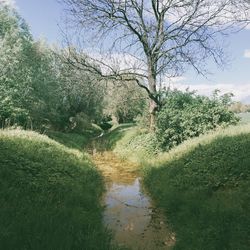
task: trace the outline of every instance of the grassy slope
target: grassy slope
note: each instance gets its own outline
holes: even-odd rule
[[[144,132],[135,127],[118,127],[113,131],[106,135],[104,139],[109,141],[111,149],[120,156],[139,162],[144,162],[144,183],[147,188],[159,206],[166,212],[166,216],[177,235],[177,241],[175,249],[186,250],[244,250],[249,248],[250,242],[249,236],[250,232],[250,172],[250,125],[243,125],[211,133],[185,142],[168,153],[160,154],[156,157],[148,152],[149,148]]]
[[[177,235],[177,241],[175,249],[206,250],[242,250],[249,249],[250,241],[249,237],[250,231],[250,213],[249,209],[250,205],[250,155],[249,151],[250,147],[250,125],[231,128],[185,142],[171,152],[151,161],[145,169],[144,178],[144,183],[160,207],[164,209],[167,217]]]
[[[102,142],[101,144],[104,150],[111,150],[115,152],[119,157],[128,159],[128,160],[143,164],[148,161],[152,160],[152,158],[154,162],[155,156],[161,154],[161,149],[156,147],[157,143],[157,139],[153,135],[149,133],[144,129],[139,128],[134,124],[120,124],[113,129],[102,138]],[[242,113],[237,116],[241,118],[240,125],[245,125],[250,123],[250,113]],[[189,151],[190,141],[181,146],[177,148],[179,149],[172,150],[171,154],[163,154],[165,158],[175,154],[178,150],[184,152],[183,147],[187,146]],[[194,145],[196,140],[196,139],[191,140]]]
[[[85,148],[89,141],[92,136],[91,135],[91,134],[84,133],[86,134],[69,133],[65,133],[56,131],[51,131],[47,132],[47,134],[50,138],[64,145],[69,148],[80,150],[82,150]]]
[[[102,129],[96,125],[94,124],[92,124],[92,130],[81,132],[83,133],[65,133],[57,131],[47,131],[47,133],[46,134],[52,139],[70,148],[81,150],[87,147],[88,145],[90,140],[95,137],[101,134],[102,133]]]
[[[109,150],[113,150],[115,149],[117,145],[129,131],[133,130],[135,126],[134,124],[129,123],[127,124],[123,124],[116,126],[112,127],[110,131],[106,133],[101,137],[97,139],[94,146],[98,148],[98,150],[103,151]]]
[[[99,199],[103,189],[102,178],[85,155],[76,150],[72,150],[46,137],[33,132],[15,131],[0,131],[0,243],[1,249],[106,249],[110,249],[109,242],[109,237],[102,226],[101,219],[101,215],[102,209],[99,204]]]
[[[102,137],[99,141],[97,141],[96,146],[101,150],[111,150],[115,153],[121,158],[124,158],[134,162],[140,163],[149,158],[154,156],[157,151],[155,148],[155,139],[151,134],[146,132],[146,131],[135,126],[135,124],[121,124],[113,129]]]
[[[155,156],[150,151],[153,146],[150,135],[130,124],[125,124],[117,127],[100,139],[96,146],[101,146],[103,150],[112,150],[120,156],[134,161],[141,162],[147,160],[147,164],[144,168],[144,183],[156,201],[165,211],[169,221],[177,235],[177,241],[175,249],[206,250],[214,249],[241,250],[248,249],[250,228],[250,214],[248,210],[250,203],[249,171],[250,161],[250,127],[246,125],[219,131],[187,141],[170,152]]]

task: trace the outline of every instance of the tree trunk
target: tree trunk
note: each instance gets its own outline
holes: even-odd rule
[[[149,90],[152,95],[156,97],[157,92],[156,85],[156,78],[155,67],[155,63],[150,56],[149,58],[148,56],[148,80]],[[152,97],[150,100],[149,110],[150,114],[150,131],[155,131],[156,125],[156,113],[158,106],[158,105],[156,102]]]
[[[151,132],[155,131],[156,125],[156,115],[157,105],[154,100],[151,99],[150,102],[149,110],[150,112],[150,130]]]

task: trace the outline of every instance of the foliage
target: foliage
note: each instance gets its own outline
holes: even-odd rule
[[[107,131],[112,128],[112,122],[111,121],[109,122],[103,121],[98,125],[105,131]]]
[[[154,133],[150,133],[145,129],[139,127],[132,123],[128,124],[122,124],[112,127],[112,129],[102,137],[97,140],[96,141],[94,146],[100,151],[104,151],[111,150],[120,157],[137,163],[141,163],[145,160],[156,156],[156,154],[160,152],[160,148],[158,146],[157,140]]]
[[[65,61],[63,57],[64,51],[57,51],[60,61],[61,68],[60,69],[60,85],[58,90],[61,94],[61,106],[58,112],[60,113],[63,118],[64,115],[64,120],[62,120],[62,124],[66,125],[66,129],[72,129],[76,132],[82,132],[82,128],[91,127],[91,121],[99,122],[102,118],[103,103],[104,93],[104,88],[102,88],[103,83],[93,74],[81,69],[77,69],[73,67]]]
[[[46,137],[33,132],[26,132],[19,130],[0,131],[0,200],[1,206],[0,211],[0,244],[3,249],[99,249],[113,249],[110,244],[110,237],[102,225],[102,209],[99,203],[100,196],[103,191],[103,184],[102,179],[97,169],[93,166],[88,157],[79,151],[70,149]]]
[[[237,123],[238,119],[228,108],[231,102],[231,97],[229,93],[221,96],[218,95],[218,91],[215,91],[212,98],[197,95],[193,92],[188,91],[184,92],[177,90],[170,91],[169,89],[164,99],[164,105],[157,116],[157,123],[156,134],[161,147],[166,150],[168,150],[173,147],[190,138],[198,136],[207,132],[207,131]]]
[[[163,208],[170,223],[177,236],[177,241],[174,249],[207,249],[205,250],[224,249],[230,250],[239,249],[244,250],[249,248],[249,220],[250,216],[249,211],[250,202],[249,195],[250,174],[249,165],[250,159],[247,151],[250,146],[250,126],[243,126],[233,127],[200,137],[189,140],[160,157],[149,162],[144,170],[144,183],[157,202],[159,206]]]
[[[117,83],[109,82],[106,90],[105,103],[105,109],[104,113],[109,116],[111,116],[116,123],[125,123],[134,122],[137,117],[142,114],[145,107],[148,103],[146,92],[132,82],[127,82]]]
[[[161,0],[146,1],[142,0],[115,1],[107,0],[83,0],[79,1],[63,0],[62,2],[66,5],[67,13],[71,15],[68,27],[78,30],[80,26],[82,32],[76,32],[82,37],[75,40],[79,43],[92,42],[99,51],[102,57],[91,59],[100,65],[99,75],[104,78],[108,77],[117,80],[132,81],[145,90],[150,100],[149,111],[151,115],[150,129],[155,128],[155,115],[161,104],[158,98],[158,91],[161,87],[161,78],[166,77],[171,77],[182,74],[190,67],[194,69],[201,74],[206,74],[206,62],[212,61],[221,66],[225,63],[224,52],[225,44],[219,40],[229,34],[240,30],[249,23],[249,13],[250,5],[248,0],[231,1],[225,0],[215,1],[212,6],[208,0],[186,0],[182,1],[174,0],[165,1]],[[84,59],[80,62],[75,60],[76,65],[81,64],[93,70]],[[108,51],[110,60],[104,55],[103,51]]]
[[[92,138],[97,136],[102,133],[102,129],[96,125],[92,125],[91,130],[86,130],[83,132],[79,134],[80,133],[72,133],[74,132],[69,133],[65,133],[57,131],[47,131],[46,134],[49,137],[54,140],[66,146],[66,147],[76,149],[81,151],[84,149],[86,149],[89,143]]]
[[[26,66],[27,51],[30,49],[31,37],[26,24],[22,18],[14,11],[9,9],[8,7],[0,6],[0,122],[3,127],[6,124],[14,125],[15,121],[19,121],[23,126],[29,119],[29,111],[24,107],[23,102],[30,99],[29,75],[27,75],[26,81],[23,80],[24,74],[29,72],[25,72]],[[19,68],[21,64],[23,68]]]
[[[0,6],[0,127],[16,126],[43,131],[52,128],[58,130],[64,130],[80,132],[91,127],[91,122],[100,120],[102,116],[102,111],[103,107],[102,102],[104,94],[99,82],[95,75],[79,69],[74,68],[63,59],[64,50],[49,47],[44,41],[33,41],[28,28],[25,22],[15,11],[8,8]]]

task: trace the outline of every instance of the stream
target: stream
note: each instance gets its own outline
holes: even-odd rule
[[[175,235],[169,228],[165,221],[166,221],[162,212],[153,205],[152,201],[143,188],[140,177],[137,170],[138,168],[136,164],[130,163],[117,158],[112,152],[104,152],[102,153],[95,153],[93,156],[93,160],[105,177],[106,185],[106,191],[102,201],[105,208],[103,219],[105,226],[113,232],[115,243],[121,246],[128,247],[134,250],[146,249],[151,250],[172,249],[175,242]]]

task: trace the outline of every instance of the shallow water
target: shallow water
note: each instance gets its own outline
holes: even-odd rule
[[[165,222],[166,221],[162,213],[154,207],[150,198],[143,189],[141,183],[140,178],[136,172],[137,166],[133,164],[122,161],[118,159],[111,153],[107,153],[98,154],[93,157],[96,164],[99,167],[106,179],[106,192],[103,198],[103,201],[105,208],[103,220],[106,226],[113,231],[115,242],[122,246],[126,246],[132,249],[148,249],[152,250],[156,249],[171,249],[175,242],[175,234],[170,230]]]

